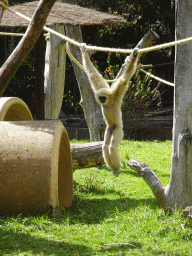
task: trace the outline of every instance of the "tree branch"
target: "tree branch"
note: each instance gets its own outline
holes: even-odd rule
[[[7,86],[17,70],[27,56],[34,46],[42,31],[50,11],[56,0],[44,0],[39,2],[39,4],[34,14],[25,34],[15,49],[10,56],[3,65],[0,70],[0,97],[1,97]]]
[[[128,162],[128,166],[140,174],[147,184],[148,184],[152,191],[155,196],[158,200],[165,211],[171,210],[165,194],[165,188],[160,181],[156,175],[152,170],[147,164],[136,159],[133,159]]]
[[[143,36],[143,37],[136,46],[135,48],[145,48],[150,46],[156,41],[160,38],[154,31],[150,30]],[[123,72],[126,67],[127,64],[125,62],[122,66],[115,79],[117,79],[121,76]],[[139,54],[139,58],[140,58],[142,54]]]

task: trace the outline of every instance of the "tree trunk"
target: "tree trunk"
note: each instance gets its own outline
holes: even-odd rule
[[[192,54],[192,43],[185,43],[187,44],[180,45],[176,47],[175,83],[173,129],[173,142],[172,163],[170,181],[166,189],[166,195],[169,199],[172,206],[176,205],[183,206],[192,205],[192,135],[192,88],[191,84],[192,78],[191,66]],[[191,36],[192,24],[191,22],[192,18],[191,8],[192,8],[192,0],[176,0],[176,40],[184,39]]]
[[[72,63],[75,73],[79,88],[81,96],[81,99],[80,104],[83,109],[87,123],[89,131],[90,137],[90,141],[98,141],[103,140],[104,136],[105,127],[105,123],[103,119],[101,108],[100,106],[95,99],[95,97],[88,78],[85,72],[82,70],[72,61]],[[83,42],[81,31],[81,27],[79,26],[66,25],[65,27],[66,35],[71,38],[74,39],[79,42]],[[82,64],[82,60],[81,51],[77,46],[71,44],[67,44],[69,45],[67,46],[69,50],[76,59]],[[74,4],[76,2],[73,0],[64,0],[61,2],[65,2]]]
[[[88,143],[80,144],[71,144],[72,161],[73,171],[77,170],[75,169],[80,169],[85,168],[99,166],[104,164],[104,160],[102,154],[102,149],[103,141],[99,141],[101,142]]]
[[[172,209],[176,206],[179,207],[183,207],[192,205],[192,88],[191,84],[192,78],[191,66],[192,52],[192,44],[186,43],[176,47],[175,76],[174,106],[173,129],[173,145],[171,173],[169,184],[164,188],[156,176],[156,175],[151,179],[147,178],[147,182],[151,188],[156,197],[159,199],[162,206],[165,210]],[[192,5],[192,0],[176,0],[176,40],[183,39],[191,36],[192,25],[191,21],[192,17],[191,11]],[[140,173],[147,172],[151,172],[151,169],[146,165],[143,167],[139,161],[131,160],[128,165]],[[154,183],[157,189],[155,194]]]
[[[72,63],[75,72],[79,87],[80,91],[81,97],[80,105],[82,106],[84,112],[88,127],[90,136],[90,141],[98,141],[103,140],[104,136],[105,124],[102,114],[100,105],[96,102],[94,94],[86,73],[82,70],[73,62]],[[81,34],[81,30],[80,26],[65,25],[66,30],[66,34],[67,36],[76,40],[80,42],[83,42]],[[79,47],[72,45],[68,46],[68,47],[70,51],[77,60],[81,63],[82,63],[81,51],[80,51]]]
[[[44,84],[45,90],[45,118],[48,119],[58,119],[60,113],[63,100],[64,89],[65,77],[66,52],[66,46],[65,42],[58,37],[52,34],[50,34],[50,38],[47,42],[46,50],[45,69],[45,86]],[[64,26],[65,25],[58,25],[54,30],[62,34],[64,34],[65,33]]]
[[[25,34],[15,49],[3,65],[0,70],[0,97],[1,97],[7,86],[17,70],[27,56],[34,46],[42,31],[49,13],[56,0],[42,0],[44,1],[40,2],[34,14]]]

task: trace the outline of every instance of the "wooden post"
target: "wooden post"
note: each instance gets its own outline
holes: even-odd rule
[[[44,76],[45,58],[45,51],[44,36],[42,32],[35,46],[36,64],[35,63],[36,70],[35,74],[36,73],[35,92],[35,111],[36,119],[39,120],[44,120],[45,118],[44,99]]]
[[[58,119],[60,112],[62,104],[64,91],[65,73],[66,53],[65,46],[65,42],[61,40],[60,39],[60,38],[52,34],[51,33],[49,41],[47,41],[45,61],[45,73],[44,71],[45,81],[44,87],[45,93],[45,119]],[[58,33],[64,34],[64,25],[60,25],[55,28],[55,29]]]
[[[0,21],[1,21],[3,14],[4,9],[2,8],[4,7],[0,6]]]
[[[34,46],[42,31],[48,15],[56,0],[42,0],[38,5],[32,18],[32,20],[29,25],[25,34],[15,49],[3,65],[0,70],[0,96],[3,96],[2,95],[10,81],[19,67],[27,56]]]

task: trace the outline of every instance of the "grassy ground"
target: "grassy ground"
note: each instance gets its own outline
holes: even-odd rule
[[[47,216],[37,217],[25,217],[19,216],[14,218],[0,219],[0,255],[53,255],[57,256],[90,255],[170,255],[178,256],[192,255],[192,230],[186,220],[181,217],[181,210],[177,210],[175,214],[170,216],[164,213],[159,204],[142,178],[135,172],[130,169],[127,165],[128,159],[135,158],[148,163],[158,176],[164,185],[168,184],[171,161],[171,142],[137,142],[123,141],[119,147],[122,158],[122,169],[119,177],[117,179],[105,166],[98,168],[92,168],[75,171],[74,176],[74,180],[79,184],[75,186],[74,193],[76,203],[63,211],[63,214],[52,219]],[[126,244],[113,244],[115,243],[128,243]]]

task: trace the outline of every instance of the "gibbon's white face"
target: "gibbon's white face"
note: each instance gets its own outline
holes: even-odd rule
[[[106,88],[102,88],[95,92],[96,99],[98,102],[100,104],[104,106],[108,105],[110,103],[110,99],[112,95],[112,91],[111,90]]]

